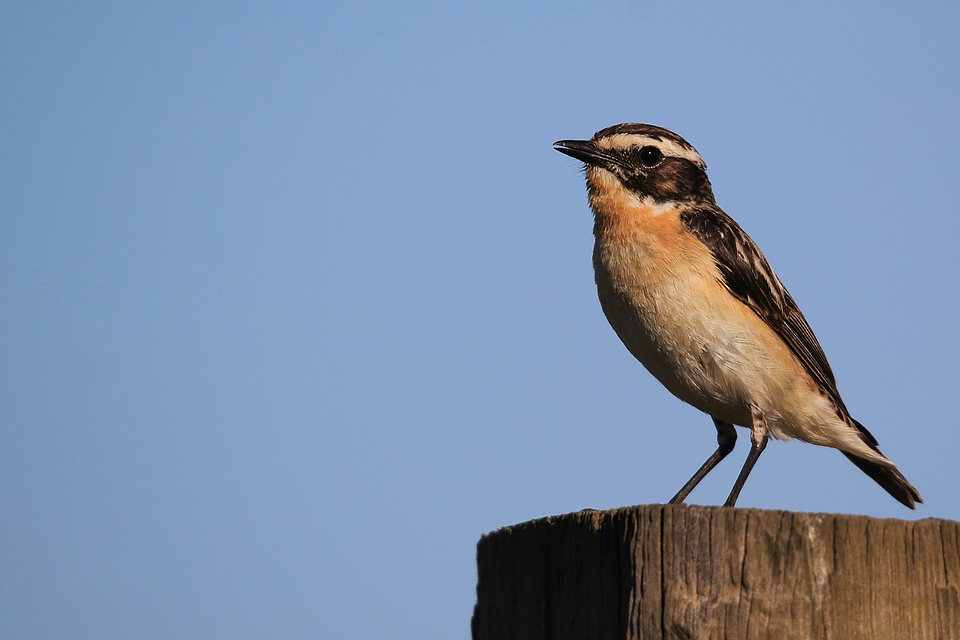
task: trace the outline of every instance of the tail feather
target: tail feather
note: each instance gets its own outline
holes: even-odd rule
[[[887,467],[843,451],[842,453],[861,470],[876,482],[898,501],[911,509],[915,509],[915,503],[923,503],[919,493],[896,468]]]
[[[873,449],[879,452],[877,440],[870,431],[859,422],[851,417],[850,419],[860,434],[862,439]]]

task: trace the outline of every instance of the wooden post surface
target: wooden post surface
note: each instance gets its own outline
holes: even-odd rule
[[[531,521],[485,534],[478,544],[478,596],[472,623],[473,640],[660,639],[719,639],[960,640],[960,522],[935,519],[906,521],[858,516],[680,505],[640,505],[608,511],[586,511]]]

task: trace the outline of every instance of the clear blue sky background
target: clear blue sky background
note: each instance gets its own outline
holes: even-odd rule
[[[550,146],[625,120],[660,124],[685,136],[705,157],[720,205],[754,237],[800,304],[830,358],[847,404],[927,500],[915,514],[900,506],[837,452],[796,442],[770,444],[741,496],[744,507],[960,519],[960,433],[956,409],[960,378],[960,250],[960,11],[954,3],[865,2],[772,8],[766,3],[618,2],[197,4],[3,3],[0,14],[0,632],[2,638],[467,638],[475,595],[475,544],[483,532],[548,514],[667,501],[716,445],[712,422],[663,390],[623,348],[598,309],[590,262],[591,226],[579,164]],[[737,450],[691,497],[692,503],[722,503],[748,450],[743,437]]]

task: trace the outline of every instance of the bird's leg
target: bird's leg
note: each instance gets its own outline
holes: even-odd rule
[[[751,449],[731,492],[723,506],[734,506],[749,474],[766,445],[769,438],[769,432],[765,418],[762,412],[756,407],[751,407],[751,416],[752,420],[751,431]]]
[[[689,494],[706,475],[725,457],[734,449],[737,438],[735,427],[731,424],[713,418],[717,431],[718,448],[703,464],[681,489],[668,503],[675,504],[683,502]]]

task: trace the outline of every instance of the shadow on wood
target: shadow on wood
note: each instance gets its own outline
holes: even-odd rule
[[[587,511],[532,521],[485,534],[478,544],[478,587],[472,627],[474,640],[675,639],[751,638],[960,640],[960,523],[934,519],[907,521],[856,516],[677,505],[646,505],[607,511]]]

